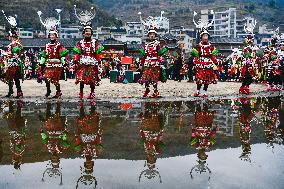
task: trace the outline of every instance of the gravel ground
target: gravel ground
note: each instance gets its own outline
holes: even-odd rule
[[[99,98],[109,99],[122,98],[141,98],[145,88],[141,85],[136,83],[125,84],[119,83],[110,83],[108,79],[103,79],[100,86],[96,87],[96,97]],[[189,83],[186,81],[179,82],[170,80],[165,83],[159,83],[158,87],[161,96],[165,98],[185,98],[192,97],[196,89],[196,85],[193,83]],[[219,82],[219,83],[210,85],[208,91],[208,95],[211,97],[223,96],[228,96],[237,95],[241,83],[229,82]],[[37,83],[35,80],[26,80],[21,84],[25,99],[26,98],[43,98],[46,92],[46,88],[44,83],[42,84]],[[78,96],[79,90],[79,85],[75,85],[75,80],[69,80],[67,81],[60,81],[61,85],[61,89],[63,94],[62,98],[70,99]],[[265,93],[266,86],[262,84],[251,84],[251,93],[254,95]],[[1,97],[5,96],[8,91],[8,86],[1,82],[0,85],[0,93]],[[85,86],[84,95],[86,98],[90,92],[89,86]],[[56,89],[52,85],[52,93],[54,94]],[[14,91],[16,91],[15,86],[14,87]]]

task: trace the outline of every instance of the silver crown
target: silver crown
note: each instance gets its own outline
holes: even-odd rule
[[[77,181],[76,185],[76,189],[78,189],[79,185],[79,183],[81,183],[85,185],[86,186],[90,186],[94,185],[93,188],[96,188],[97,184],[97,182],[96,177],[92,175],[93,173],[92,167],[91,169],[87,169],[86,167],[81,167],[80,165],[80,169],[83,173],[83,174]]]
[[[45,174],[46,174],[51,178],[61,177],[60,178],[60,184],[58,185],[62,185],[63,184],[62,175],[62,171],[61,173],[60,169],[56,168],[48,168],[43,172],[42,181],[43,182],[45,181],[44,177],[45,179]]]
[[[206,163],[206,161],[202,160],[198,160],[197,162],[199,163],[193,167],[190,172],[190,175],[193,180],[193,172],[198,173],[200,174],[205,173],[208,171],[209,175],[208,182],[210,179],[211,175],[212,171],[211,171]]]
[[[141,177],[143,176],[148,179],[149,179],[149,180],[154,178],[158,176],[159,178],[159,182],[162,183],[161,175],[160,175],[159,171],[153,168],[153,166],[154,164],[147,163],[145,162],[144,168],[146,165],[146,163],[148,167],[149,168],[144,170],[140,173],[139,178],[139,182],[141,181]]]
[[[16,27],[17,25],[17,20],[16,22],[17,15],[14,16],[16,17],[10,16],[7,17],[3,9],[2,12],[3,13],[5,18],[12,27]]]
[[[164,22],[162,21],[169,20],[165,17],[163,17],[163,14],[166,12],[162,11],[161,12],[161,13],[159,17],[154,17],[150,16],[143,20],[141,15],[143,14],[140,12],[137,14],[140,15],[140,21],[144,26],[145,27],[149,28],[154,27],[158,29],[160,28],[162,23]]]
[[[89,12],[88,10],[82,11],[78,14],[77,12],[76,5],[74,5],[74,7],[75,15],[82,25],[90,25],[92,20],[93,19],[94,19],[96,15],[96,12],[93,6],[92,8],[91,6],[91,10]]]
[[[97,180],[96,180],[95,176],[94,176],[90,174],[85,174],[87,175],[82,175],[77,181],[76,185],[76,189],[78,189],[79,185],[79,183],[81,183],[85,185],[86,186],[90,186],[94,184],[94,187],[92,188],[96,188],[97,184]]]
[[[48,30],[54,29],[55,28],[59,25],[60,25],[61,20],[60,16],[60,12],[63,10],[59,9],[55,9],[58,14],[58,19],[57,19],[54,17],[50,17],[46,18],[43,22],[41,15],[43,14],[41,13],[43,12],[39,11],[37,13],[40,19],[41,24]]]
[[[250,23],[245,23],[244,27],[244,31],[248,34],[252,34],[253,36],[253,31],[257,23],[257,22],[255,19],[254,22]],[[245,20],[249,19],[247,17],[246,16]]]
[[[214,19],[211,20],[211,22],[209,22],[205,20],[199,19],[196,23],[195,18],[198,14],[194,11],[193,19],[193,23],[194,23],[197,29],[205,29],[207,30],[211,25],[212,27],[212,25],[214,21]],[[211,14],[214,14],[214,12],[215,11],[211,10]]]

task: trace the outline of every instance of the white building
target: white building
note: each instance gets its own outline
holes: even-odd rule
[[[201,10],[201,19],[205,21],[209,21],[214,20],[213,24],[209,29],[209,31],[212,37],[217,37],[224,38],[222,37],[235,38],[242,37],[246,35],[245,31],[244,30],[244,25],[247,23],[252,23],[256,20],[252,17],[248,17],[244,19],[238,19],[237,16],[237,9],[235,8],[230,8],[227,10],[223,11],[215,12],[212,14],[207,10]]]
[[[144,27],[141,22],[128,22],[125,24],[125,28],[128,35],[134,35],[141,36],[142,38],[143,34]]]
[[[259,34],[271,34],[271,36],[274,32],[273,29],[268,29],[266,24],[259,26]]]
[[[101,26],[103,27],[98,27],[96,28],[98,29],[94,30],[94,34],[93,36],[100,41],[103,41],[107,39],[111,38],[111,29],[113,28],[109,27],[105,27]]]
[[[180,46],[186,53],[191,51],[193,44],[194,38],[188,34],[191,33],[195,33],[194,30],[195,29],[190,29],[182,27],[180,28],[171,29],[170,32],[173,36],[177,39]]]
[[[67,27],[63,27],[59,28],[59,34],[61,39],[79,38],[82,38],[82,32],[80,30],[80,26],[71,26]]]
[[[238,25],[240,29],[237,30],[237,37],[243,37],[247,35],[245,31],[244,32],[244,27],[245,25],[249,25],[255,22],[255,19],[252,17],[246,17],[246,18],[239,20],[238,21]],[[256,29],[256,27],[254,31],[255,33]]]
[[[214,12],[213,17],[214,21],[213,26],[213,33],[212,37],[229,37],[236,38],[237,36],[238,31],[237,28],[237,12],[236,8],[229,8],[229,9],[224,11],[218,12]]]
[[[6,32],[6,30],[5,26],[1,26],[0,24],[0,37],[4,37]]]
[[[18,28],[19,37],[23,39],[24,38],[33,38],[33,31],[28,29],[20,28]]]

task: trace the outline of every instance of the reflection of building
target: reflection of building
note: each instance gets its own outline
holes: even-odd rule
[[[226,108],[223,106],[219,108],[216,108],[218,107],[211,109],[215,111],[214,118],[214,125],[218,126],[218,130],[217,133],[220,133],[225,135],[226,136],[234,136],[234,127],[235,127],[237,123],[237,119],[234,117],[233,112],[230,107]]]

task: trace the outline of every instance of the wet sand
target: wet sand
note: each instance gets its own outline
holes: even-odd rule
[[[112,83],[107,79],[103,79],[100,86],[96,87],[95,92],[97,98],[102,99],[130,98],[141,98],[145,89],[142,85],[135,83],[124,84],[120,83]],[[170,80],[165,83],[159,83],[158,87],[161,97],[170,99],[179,98],[189,98],[193,97],[193,93],[196,91],[196,87],[195,83],[189,83],[186,81],[179,82]],[[238,90],[242,83],[230,82],[219,82],[216,84],[212,84],[209,86],[208,93],[209,97],[223,97],[236,96],[239,94]],[[39,98],[40,99],[44,98],[46,91],[45,83],[40,84],[35,81],[37,80],[26,80],[21,84],[24,95],[24,98],[35,99]],[[75,85],[75,80],[71,80],[65,81],[60,81],[62,93],[63,93],[62,99],[78,99],[79,89],[79,85]],[[262,84],[252,84],[250,88],[251,88],[251,95],[267,94],[266,90],[266,86]],[[4,98],[8,91],[8,87],[5,83],[1,82],[0,85],[0,98]],[[84,95],[85,99],[89,94],[90,90],[89,86],[85,86],[84,91]],[[55,93],[55,88],[53,85],[51,88],[53,96]],[[15,86],[14,87],[14,91],[16,91]],[[276,93],[280,92],[273,92]]]

